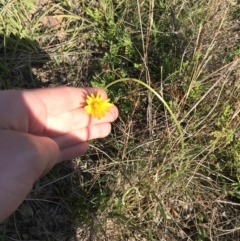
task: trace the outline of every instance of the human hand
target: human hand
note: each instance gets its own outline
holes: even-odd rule
[[[21,203],[32,188],[33,184],[37,179],[45,174],[56,164],[64,160],[68,160],[84,154],[87,150],[87,141],[92,139],[105,137],[111,132],[111,123],[118,117],[118,111],[116,107],[112,106],[109,113],[103,119],[96,119],[87,114],[83,108],[86,103],[86,95],[98,92],[103,96],[103,100],[107,98],[106,92],[102,89],[62,87],[60,88],[53,88],[19,91],[21,90],[14,90],[0,91],[0,177],[0,222],[9,216]]]

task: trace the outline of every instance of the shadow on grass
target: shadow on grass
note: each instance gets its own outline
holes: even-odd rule
[[[42,68],[45,63],[50,60],[49,56],[45,51],[41,50],[37,42],[30,39],[21,38],[12,34],[9,36],[0,35],[0,67],[1,71],[0,76],[0,89],[20,89],[33,88],[47,86],[41,78],[37,79],[34,73],[37,69]]]

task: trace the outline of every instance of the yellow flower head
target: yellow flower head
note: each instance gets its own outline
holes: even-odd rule
[[[96,96],[94,94],[88,95],[87,96],[86,102],[87,104],[84,108],[87,114],[91,114],[94,118],[102,119],[101,118],[106,116],[106,112],[108,112],[110,111],[110,107],[114,105],[113,104],[108,102],[110,102],[110,99],[103,100],[101,94],[97,93]]]

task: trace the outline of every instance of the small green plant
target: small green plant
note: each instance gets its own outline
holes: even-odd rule
[[[230,105],[227,105],[223,111],[223,112],[216,124],[217,126],[220,130],[217,130],[212,133],[212,135],[216,138],[215,141],[215,143],[217,139],[217,143],[219,141],[223,141],[225,142],[225,146],[229,145],[233,140],[234,136],[234,132],[230,126],[230,122],[231,114],[232,110]]]
[[[131,38],[129,30],[130,29],[125,27],[120,16],[118,16],[117,8],[121,8],[121,4],[114,9],[112,1],[108,1],[110,5],[109,5],[104,1],[100,1],[101,11],[97,8],[91,8],[85,5],[84,7],[88,16],[92,18],[96,23],[94,44],[99,48],[101,52],[103,52],[101,60],[99,64],[99,68],[104,70],[100,73],[95,73],[92,78],[91,83],[92,87],[104,87],[113,81],[117,78],[123,78],[127,77],[129,70],[128,71],[129,65],[125,63],[127,59],[131,64],[131,60],[134,57],[135,51]],[[121,110],[126,114],[130,111],[132,103],[129,99],[119,101],[121,100],[117,97],[126,93],[127,89],[125,85],[119,84],[108,91],[110,96],[116,104],[117,103],[122,106]]]

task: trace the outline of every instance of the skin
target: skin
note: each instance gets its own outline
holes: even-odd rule
[[[85,112],[83,108],[86,104],[86,95],[98,92],[102,94],[104,100],[108,97],[103,89],[62,87],[60,88],[53,88],[30,90],[14,90],[0,91],[0,222],[4,221],[8,216],[16,210],[31,190],[33,185],[39,178],[47,173],[55,164],[83,155],[88,149],[87,141],[92,139],[105,137],[111,132],[111,124],[118,116],[118,111],[115,106],[111,107],[110,112],[103,118],[99,119],[93,118]]]

